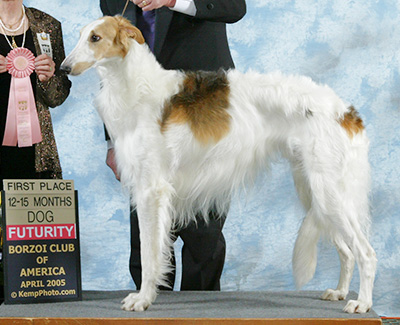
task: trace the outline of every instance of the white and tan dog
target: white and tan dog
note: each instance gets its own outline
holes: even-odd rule
[[[316,84],[306,77],[284,76],[280,73],[266,74],[248,73],[244,74],[234,70],[217,72],[186,72],[163,69],[145,44],[141,33],[126,20],[118,16],[102,18],[83,28],[78,44],[62,64],[62,69],[73,75],[78,75],[92,67],[96,67],[101,79],[101,89],[95,103],[115,146],[116,157],[123,185],[128,187],[139,215],[142,264],[142,289],[125,297],[122,309],[140,311],[145,310],[156,299],[157,285],[165,285],[165,274],[171,269],[168,262],[171,250],[170,230],[175,225],[185,225],[199,211],[206,213],[212,205],[222,211],[226,210],[232,193],[242,186],[252,182],[261,170],[268,168],[270,161],[279,154],[290,161],[297,190],[306,212],[294,249],[293,266],[296,283],[300,288],[314,276],[317,260],[317,242],[324,236],[336,246],[341,262],[340,280],[336,289],[329,289],[324,292],[323,300],[340,300],[346,298],[356,261],[360,272],[360,288],[357,300],[348,301],[344,311],[364,313],[372,307],[372,293],[376,267],[375,253],[367,238],[370,219],[368,198],[370,177],[368,158],[368,141],[363,124],[354,108],[347,106],[330,88]]]

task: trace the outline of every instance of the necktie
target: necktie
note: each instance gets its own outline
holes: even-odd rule
[[[155,25],[155,10],[147,11],[143,11],[139,9],[137,12],[137,26],[141,31],[144,37],[146,42],[149,46],[152,52],[154,48]]]

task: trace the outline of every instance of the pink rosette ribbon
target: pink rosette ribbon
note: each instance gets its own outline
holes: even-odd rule
[[[35,58],[32,52],[25,48],[21,48],[12,49],[7,56],[7,70],[12,76],[11,81],[8,106],[6,124],[3,142],[3,146],[13,146],[26,147],[42,141],[42,137],[40,127],[31,81],[29,77],[35,68],[34,63]]]

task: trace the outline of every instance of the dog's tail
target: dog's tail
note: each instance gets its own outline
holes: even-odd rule
[[[320,231],[315,221],[316,221],[311,209],[303,221],[297,237],[294,249],[292,265],[293,265],[293,270],[296,286],[299,289],[311,280],[314,275],[317,263],[317,246],[320,236]]]

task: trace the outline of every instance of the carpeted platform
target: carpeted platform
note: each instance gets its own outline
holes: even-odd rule
[[[153,324],[150,320],[164,319],[160,324],[175,320],[191,320],[190,324],[194,323],[194,320],[207,320],[206,324],[212,324],[211,320],[224,320],[224,324],[228,323],[236,323],[240,320],[248,320],[249,324],[256,320],[293,320],[289,322],[280,322],[289,324],[296,320],[303,321],[298,324],[311,324],[316,322],[303,322],[307,319],[331,320],[337,322],[349,324],[380,324],[380,319],[376,313],[372,311],[366,314],[346,314],[342,310],[346,303],[345,301],[333,302],[324,301],[320,299],[322,293],[313,291],[287,292],[161,292],[156,301],[146,312],[127,312],[120,309],[120,301],[130,292],[124,291],[101,292],[97,291],[85,291],[83,295],[83,301],[75,302],[17,305],[0,305],[0,324],[6,324],[10,317],[19,319],[52,318],[63,319],[62,324],[68,324],[65,318],[87,319],[99,320],[91,323],[98,324],[102,320],[108,320],[107,324],[111,324],[111,319],[115,319],[112,324],[122,321],[127,318],[141,320],[146,324]],[[351,293],[348,299],[354,299],[358,295]],[[48,320],[45,324],[52,324]]]

